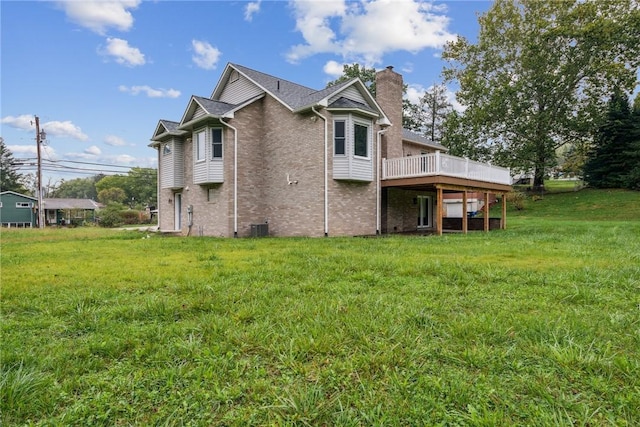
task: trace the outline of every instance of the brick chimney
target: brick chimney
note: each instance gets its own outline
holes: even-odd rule
[[[402,107],[403,89],[403,79],[401,74],[394,72],[391,65],[376,73],[376,101],[380,106],[392,124],[383,136],[382,153],[382,157],[387,158],[395,158],[403,156],[402,145],[402,123],[403,111]]]

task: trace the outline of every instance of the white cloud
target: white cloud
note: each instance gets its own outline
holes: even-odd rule
[[[333,78],[336,79],[343,75],[344,68],[344,64],[342,64],[332,60],[330,60],[324,65],[323,70],[324,72]]]
[[[414,53],[426,48],[441,48],[447,40],[454,40],[454,35],[447,30],[449,18],[443,14],[443,7],[416,0],[375,0],[354,2],[338,1],[316,2],[296,0],[291,3],[293,7],[296,20],[296,30],[300,31],[306,43],[293,46],[286,57],[291,62],[295,62],[318,53],[335,53],[350,62],[364,62],[365,67],[380,63],[385,53],[402,50]]]
[[[58,137],[68,137],[82,141],[90,140],[88,136],[82,132],[81,128],[75,125],[70,121],[52,121],[41,124],[41,128],[45,130],[49,138],[53,136]]]
[[[122,138],[114,135],[108,135],[104,137],[104,142],[106,145],[113,146],[123,146],[127,145],[126,141]]]
[[[94,145],[89,147],[84,150],[84,153],[95,156],[99,156],[102,152],[100,148]]]
[[[16,117],[12,116],[7,116],[3,118],[0,122],[8,125],[11,127],[23,130],[33,130],[35,133],[35,119],[33,115],[21,115]]]
[[[35,141],[33,145],[9,145],[6,147],[10,150],[14,157],[19,157],[29,155],[37,156],[37,149]]]
[[[415,104],[419,104],[421,99],[425,92],[425,88],[418,84],[408,84],[406,94],[405,92],[404,98],[408,99],[411,103]]]
[[[86,141],[90,138],[82,132],[81,128],[75,125],[70,121],[54,121],[44,122],[40,121],[40,129],[45,131],[47,135],[47,138],[56,137],[68,137],[82,141]],[[7,116],[1,119],[1,123],[5,124],[18,129],[34,132],[34,139],[35,137],[35,118],[31,115],[21,115],[19,116]]]
[[[137,66],[144,65],[146,61],[145,56],[138,48],[130,47],[128,41],[122,39],[109,37],[106,41],[107,45],[103,48],[99,48],[98,52],[103,55],[113,57],[117,63],[129,66]]]
[[[408,84],[406,93],[403,97],[415,104],[419,104],[420,100],[428,89],[430,89],[434,86],[431,86],[427,89],[425,89],[422,85],[418,84]],[[456,95],[448,86],[445,95],[447,100],[451,105],[453,109],[459,112],[463,112],[465,109],[456,99]]]
[[[100,0],[84,0],[80,1],[58,1],[57,4],[63,9],[70,20],[103,36],[109,28],[114,28],[120,31],[128,31],[133,25],[134,20],[129,9],[135,9],[141,2],[141,0],[112,0],[108,1]]]
[[[160,88],[156,89],[146,85],[128,87],[120,84],[119,89],[122,92],[129,93],[133,95],[137,95],[141,93],[145,94],[151,98],[176,98],[180,96],[181,92],[177,90],[173,89],[166,89]]]
[[[205,41],[194,40],[192,42],[192,46],[195,53],[192,57],[193,62],[199,67],[207,70],[211,70],[215,69],[221,53],[218,49],[214,47],[209,43]]]
[[[131,165],[136,164],[137,160],[136,158],[130,155],[126,154],[121,154],[119,155],[115,155],[105,156],[105,158],[104,159],[114,164],[121,165]]]
[[[257,0],[259,1],[250,2],[246,5],[244,19],[247,21],[251,22],[253,18],[253,15],[259,12],[261,3],[262,0]]]

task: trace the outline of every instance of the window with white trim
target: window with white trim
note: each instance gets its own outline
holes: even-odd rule
[[[201,161],[206,159],[206,135],[205,131],[200,131],[196,133],[195,139],[196,161]]]
[[[223,135],[222,128],[211,128],[211,139],[212,155],[212,159],[222,159],[223,155]]]
[[[30,208],[32,207],[32,203],[28,202],[16,202],[16,208]]]
[[[334,155],[345,155],[346,151],[345,152],[346,142],[346,124],[345,120],[334,120]]]
[[[354,155],[361,157],[368,157],[369,135],[369,127],[360,123],[354,123]]]

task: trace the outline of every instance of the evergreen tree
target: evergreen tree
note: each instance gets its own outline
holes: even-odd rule
[[[628,155],[633,151],[632,137],[634,128],[632,114],[628,99],[620,90],[615,90],[609,101],[606,116],[602,125],[597,129],[594,141],[594,146],[585,165],[585,180],[590,186],[598,188],[625,188],[628,175],[635,166]]]
[[[445,78],[456,81],[461,85],[456,98],[466,109],[463,118],[471,123],[482,138],[493,142],[495,163],[509,166],[516,172],[534,171],[534,188],[543,188],[545,176],[557,163],[557,150],[570,144],[576,145],[590,139],[606,108],[606,97],[617,87],[630,92],[635,86],[640,65],[640,3],[636,0],[583,1],[579,0],[495,0],[489,10],[479,18],[480,30],[475,43],[461,37],[446,46],[442,56],[449,64],[444,71]]]
[[[0,191],[13,191],[19,193],[25,193],[26,190],[22,182],[22,175],[18,173],[12,153],[5,145],[2,137],[0,137]]]
[[[631,116],[631,132],[629,136],[630,141],[628,150],[625,152],[625,156],[629,159],[630,168],[625,177],[625,187],[634,190],[640,190],[640,94],[637,94],[635,100]]]

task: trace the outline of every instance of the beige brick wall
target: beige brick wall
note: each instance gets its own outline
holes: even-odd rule
[[[402,114],[403,79],[401,75],[393,71],[392,67],[388,67],[376,74],[376,100],[391,122],[392,126],[388,128],[383,137],[382,154],[382,158],[395,158],[403,156],[402,137]]]
[[[434,201],[437,195],[432,192],[405,190],[390,188],[387,191],[387,199],[386,203],[387,207],[386,226],[385,231],[389,233],[404,232],[409,232],[417,230],[419,210],[418,206],[413,200],[418,196],[431,196]],[[432,211],[435,211],[436,207],[434,203]]]
[[[270,236],[325,236],[324,214],[324,122],[313,113],[293,114],[276,100],[268,96],[235,113],[235,118],[224,120],[238,130],[238,237],[250,236],[252,224],[268,222]],[[182,196],[182,235],[189,233],[187,207],[193,205],[193,225],[190,231],[191,235],[200,235],[232,237],[234,233],[234,194],[233,189],[234,131],[225,127],[224,136],[224,183],[204,186],[193,184],[193,148],[191,140],[184,141],[185,187],[179,192]],[[357,182],[337,181],[332,179],[333,127],[330,114],[323,109],[319,112],[328,117],[327,159],[329,208],[328,212],[329,236],[376,234],[376,187],[377,171],[372,182]],[[159,195],[161,230],[174,230],[175,191],[162,189]],[[373,160],[376,154],[376,132],[379,128],[373,127]]]

